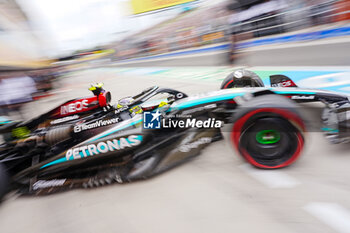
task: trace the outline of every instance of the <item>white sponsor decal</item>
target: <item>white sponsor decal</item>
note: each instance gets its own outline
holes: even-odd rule
[[[74,132],[77,133],[86,130],[92,129],[94,128],[106,126],[112,124],[118,123],[120,120],[120,118],[116,117],[118,118],[114,118],[107,120],[101,120],[88,124],[84,124],[76,125],[74,128]]]
[[[53,180],[39,180],[33,184],[33,190],[41,189],[46,188],[61,186],[65,183],[66,179],[55,179]]]
[[[183,120],[179,119],[173,120],[170,118],[166,119],[163,119],[162,122],[162,127],[165,128],[178,128],[176,127],[183,128],[191,128],[189,127],[195,128],[193,127],[200,128],[221,128],[222,126],[222,122],[214,118],[210,118],[206,120],[191,119],[189,118]]]
[[[73,103],[62,106],[61,107],[61,111],[60,109],[61,115],[69,114],[67,113],[73,113],[79,111],[83,110],[81,109],[86,109],[88,105],[88,100],[81,100],[83,101],[78,101]]]
[[[130,148],[136,146],[140,144],[142,140],[142,136],[140,135],[131,135],[127,137],[129,138],[120,138],[118,139],[108,140],[104,142],[100,142],[96,144],[92,144],[84,146],[82,146],[70,149],[66,152],[66,159],[69,160],[79,159],[82,158],[95,155],[102,154],[113,151],[117,150],[122,150],[126,148]]]
[[[290,81],[284,81],[280,83],[278,83],[272,84],[272,87],[288,87],[293,86],[292,81],[288,80]]]
[[[302,95],[304,96],[292,96],[291,99],[295,99],[306,100],[311,100],[315,99],[315,96],[310,95],[312,96],[308,96]]]
[[[50,124],[57,124],[72,120],[77,119],[80,117],[77,115],[72,115],[74,116],[69,116],[62,118],[60,118],[56,120],[51,121]]]
[[[235,71],[234,76],[239,79],[243,77],[243,71],[239,70],[237,71]]]
[[[122,112],[123,111],[127,110],[129,107],[127,106],[125,107],[120,108],[116,110],[115,109],[115,114],[118,114]]]
[[[178,150],[181,152],[185,153],[188,152],[193,149],[197,148],[201,145],[210,143],[211,142],[211,138],[209,137],[205,137],[201,138],[196,141],[190,143],[184,144],[186,145],[181,145]]]

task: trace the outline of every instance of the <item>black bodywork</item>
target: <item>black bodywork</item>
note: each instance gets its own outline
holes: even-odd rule
[[[7,140],[0,148],[0,163],[3,167],[1,172],[10,176],[10,182],[6,191],[16,190],[24,194],[45,194],[67,189],[94,187],[116,182],[123,183],[148,178],[167,170],[190,159],[199,154],[202,149],[211,143],[222,138],[220,128],[174,127],[155,129],[145,129],[143,125],[143,112],[158,111],[162,113],[162,120],[170,119],[175,120],[188,116],[194,119],[205,121],[209,119],[214,119],[224,124],[230,124],[239,110],[249,101],[260,96],[271,95],[284,96],[296,103],[313,102],[321,102],[325,104],[325,110],[323,115],[324,129],[330,140],[335,143],[346,142],[350,137],[350,102],[348,96],[336,93],[292,87],[282,87],[276,84],[285,82],[289,78],[282,76],[274,76],[271,80],[273,87],[263,87],[261,83],[243,88],[232,88],[189,97],[185,93],[167,88],[152,87],[133,97],[131,102],[121,107],[108,105],[74,115],[71,119],[67,118],[62,122],[56,118],[50,118],[52,111],[36,119],[27,122],[15,123],[10,123],[0,128],[2,134],[6,136]],[[13,137],[13,131],[24,128],[31,133],[22,138]],[[51,121],[56,121],[54,125],[47,123]],[[162,99],[156,99],[158,95],[162,95]],[[140,112],[137,107],[142,108]]]

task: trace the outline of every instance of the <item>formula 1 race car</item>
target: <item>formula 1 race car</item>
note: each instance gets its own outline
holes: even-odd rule
[[[327,137],[334,143],[347,142],[350,137],[350,101],[348,96],[330,92],[298,88],[292,80],[282,75],[274,75],[270,77],[271,87],[265,87],[262,81],[255,73],[245,70],[236,70],[223,81],[221,90],[188,97],[185,93],[169,88],[150,87],[137,95],[121,99],[115,105],[111,105],[111,94],[103,89],[100,83],[90,88],[94,96],[69,101],[41,116],[26,122],[10,122],[0,123],[0,132],[3,136],[5,143],[0,146],[0,197],[10,191],[16,191],[23,194],[46,194],[66,189],[95,187],[115,182],[122,183],[148,178],[167,170],[188,160],[199,154],[201,150],[211,143],[222,138],[221,130],[228,129],[233,146],[246,161],[259,168],[272,169],[285,167],[296,161],[303,149],[305,142],[304,134],[307,130],[307,125],[298,103],[311,102],[320,102],[325,104],[322,118]]]

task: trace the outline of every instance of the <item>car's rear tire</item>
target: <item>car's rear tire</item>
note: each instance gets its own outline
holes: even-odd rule
[[[7,192],[9,187],[9,177],[4,165],[0,163],[0,203],[1,201]]]
[[[303,149],[305,143],[304,134],[306,130],[303,118],[299,112],[295,103],[284,97],[275,95],[258,96],[239,107],[237,112],[232,119],[233,125],[231,133],[231,140],[233,145],[244,159],[255,167],[267,169],[273,169],[286,167],[295,162],[300,155]]]

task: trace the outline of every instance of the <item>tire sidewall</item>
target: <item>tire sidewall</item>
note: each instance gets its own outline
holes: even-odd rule
[[[305,143],[304,138],[304,133],[306,129],[303,118],[296,109],[296,104],[289,100],[284,97],[272,95],[267,95],[265,96],[258,97],[252,101],[247,103],[245,106],[241,106],[236,113],[233,118],[233,125],[231,130],[230,137],[232,143],[234,147],[243,158],[248,162],[254,166],[259,168],[270,169],[282,168],[290,165],[296,161],[299,157],[303,149]],[[251,119],[258,114],[270,114],[272,113],[288,121],[295,130],[295,134],[297,138],[297,147],[294,154],[288,158],[285,162],[274,166],[270,166],[259,163],[243,148],[240,147],[240,141],[242,133],[244,130],[245,123]]]

